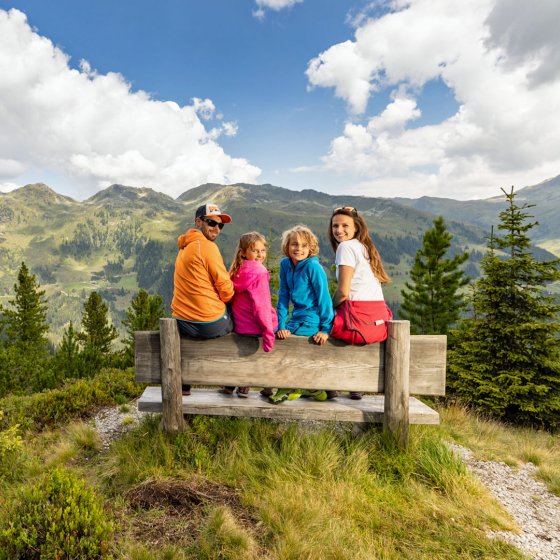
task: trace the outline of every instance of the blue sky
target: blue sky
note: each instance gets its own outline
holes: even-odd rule
[[[502,186],[534,184],[560,173],[560,131],[550,130],[560,116],[560,44],[552,23],[560,18],[560,4],[546,0],[529,9],[523,0],[468,0],[460,5],[442,0],[378,1],[322,0],[87,1],[0,0],[0,157],[0,188],[5,191],[30,182],[44,181],[59,192],[81,199],[112,183],[151,187],[174,197],[205,181],[267,183],[298,190],[308,188],[338,194],[346,192],[374,196],[440,196],[465,199],[498,195]]]

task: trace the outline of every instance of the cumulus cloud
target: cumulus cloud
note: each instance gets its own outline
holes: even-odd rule
[[[144,91],[133,92],[129,83],[118,73],[97,74],[86,61],[81,61],[79,69],[71,68],[66,54],[31,28],[23,12],[0,10],[0,136],[0,180],[6,185],[14,184],[30,168],[41,169],[50,174],[57,173],[73,182],[82,192],[74,192],[73,196],[86,195],[112,183],[152,187],[175,197],[189,188],[205,182],[255,182],[261,171],[246,160],[227,155],[217,142],[221,135],[232,136],[237,132],[237,123],[224,121],[211,100],[194,98],[190,105],[181,106],[175,102],[154,100]]]
[[[495,195],[499,186],[532,184],[560,173],[560,129],[553,125],[560,117],[560,41],[555,25],[560,18],[560,2],[548,0],[529,6],[522,0],[475,0],[459,3],[442,0],[396,0],[389,5],[390,10],[377,17],[356,18],[359,23],[353,40],[334,45],[309,62],[307,76],[311,87],[329,87],[348,104],[349,116],[341,135],[333,140],[323,163],[328,170],[357,173],[360,177],[359,188],[365,193],[390,196],[404,192],[416,196],[427,194],[462,198]],[[426,84],[435,81],[442,84],[455,96],[458,108],[455,114],[434,124],[422,124],[421,93]],[[368,103],[377,93],[392,91],[390,102],[377,115],[368,115]]]
[[[255,0],[257,7],[257,9],[253,11],[253,16],[259,19],[264,19],[266,13],[266,9],[277,11],[287,8],[289,8],[298,3],[304,2],[302,0]]]

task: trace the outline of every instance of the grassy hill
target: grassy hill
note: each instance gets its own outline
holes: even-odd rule
[[[49,320],[53,340],[57,342],[64,326],[71,320],[79,324],[83,303],[91,290],[98,290],[108,302],[114,322],[118,328],[131,298],[140,287],[161,294],[169,304],[172,293],[172,279],[177,237],[193,225],[195,208],[211,199],[234,217],[233,222],[225,228],[218,241],[227,267],[231,261],[236,243],[242,233],[253,230],[262,231],[269,239],[271,260],[279,256],[281,232],[299,222],[307,225],[320,237],[321,261],[330,274],[334,256],[327,237],[328,222],[333,208],[342,205],[354,205],[365,218],[393,281],[385,290],[386,298],[396,304],[425,230],[429,228],[435,215],[443,214],[454,237],[453,251],[468,251],[474,254],[466,272],[472,276],[477,274],[476,263],[484,251],[491,208],[495,218],[501,203],[497,200],[481,201],[483,211],[456,201],[440,203],[441,199],[421,199],[417,201],[353,196],[334,196],[312,190],[294,191],[270,185],[237,184],[233,185],[205,184],[187,191],[176,199],[150,189],[113,185],[82,202],[59,195],[45,184],[34,184],[0,195],[0,303],[5,303],[12,294],[18,268],[23,260],[36,275],[49,298]],[[546,185],[522,190],[541,202],[547,197],[542,193],[552,187]],[[540,231],[555,232],[556,222],[547,212]],[[549,237],[545,240],[553,249],[553,238]]]
[[[346,423],[297,424],[259,419],[188,417],[186,432],[175,437],[162,435],[159,416],[147,416],[141,424],[107,445],[101,437],[101,428],[88,421],[98,405],[125,401],[134,389],[129,373],[109,369],[90,381],[83,380],[52,393],[2,399],[0,405],[13,424],[0,423],[0,488],[0,558],[14,558],[4,546],[14,542],[13,533],[2,533],[11,521],[17,529],[41,530],[52,523],[44,504],[49,490],[50,511],[57,512],[57,488],[46,484],[56,471],[73,482],[74,499],[63,504],[71,513],[56,523],[61,535],[87,530],[90,536],[103,519],[111,520],[111,529],[102,534],[104,552],[126,560],[246,560],[331,559],[441,560],[470,559],[521,560],[523,554],[497,536],[497,530],[516,531],[515,522],[445,444],[449,440],[471,448],[481,460],[491,459],[519,466],[531,460],[553,493],[560,493],[560,455],[557,436],[492,423],[456,407],[442,408],[442,426],[411,426],[410,448],[402,452],[383,438],[382,431],[374,427],[362,437],[355,437]],[[133,423],[132,408],[123,403],[119,412]],[[77,495],[102,506],[93,512]],[[15,421],[23,426],[9,433]]]

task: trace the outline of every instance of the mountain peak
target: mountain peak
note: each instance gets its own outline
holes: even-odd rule
[[[11,193],[14,198],[23,200],[24,201],[32,200],[38,203],[42,202],[50,204],[64,204],[62,205],[76,204],[75,200],[69,197],[57,193],[47,185],[43,183],[34,183],[32,184],[28,184],[13,191]]]
[[[178,204],[169,196],[163,193],[158,192],[148,187],[142,187],[138,188],[119,184],[114,184],[96,193],[85,201],[86,204],[101,204],[115,208],[128,208],[131,206],[139,206],[152,205],[175,210]]]

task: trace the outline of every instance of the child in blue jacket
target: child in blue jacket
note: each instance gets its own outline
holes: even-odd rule
[[[299,225],[284,232],[282,236],[282,251],[285,256],[280,263],[280,283],[277,308],[278,324],[277,337],[284,340],[292,334],[312,337],[315,343],[321,345],[327,341],[333,323],[334,313],[326,274],[318,259],[319,245],[316,237],[307,226]],[[300,390],[281,390],[269,398],[274,402],[280,402],[287,399],[291,400],[302,395]],[[325,391],[315,391],[310,394],[318,400],[325,400],[327,396]],[[289,306],[291,302],[292,310],[289,316]]]

